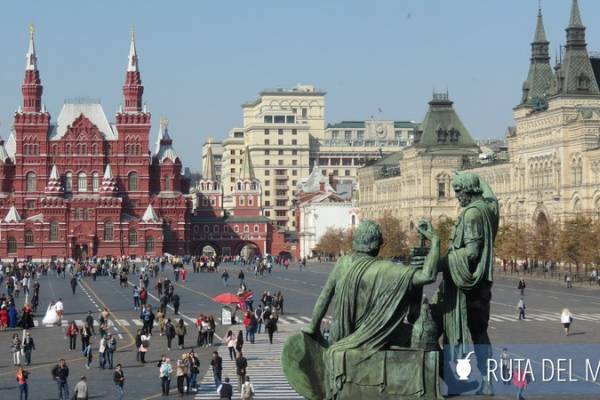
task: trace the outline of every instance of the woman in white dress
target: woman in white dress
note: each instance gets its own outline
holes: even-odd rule
[[[56,307],[54,303],[50,303],[48,307],[47,311],[42,321],[43,325],[54,325],[58,323],[59,321],[59,317],[56,311]]]

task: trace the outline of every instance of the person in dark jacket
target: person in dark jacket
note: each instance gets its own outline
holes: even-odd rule
[[[58,389],[58,400],[70,400],[69,395],[69,387],[68,383],[69,369],[64,359],[60,359],[58,364],[52,369],[52,375],[54,379],[57,383]]]
[[[224,399],[231,400],[233,395],[233,389],[231,384],[229,383],[230,381],[229,377],[226,377],[223,383],[218,387],[217,391],[218,395],[219,393],[220,399]]]
[[[265,325],[265,330],[267,331],[269,339],[270,344],[274,343],[273,342],[273,335],[277,330],[277,320],[274,315],[271,315]]]
[[[122,400],[124,396],[124,381],[125,379],[121,364],[117,364],[115,370],[113,374],[113,381],[114,381],[117,392],[117,398],[118,400]]]
[[[172,297],[172,301],[175,315],[178,315],[178,313],[180,305],[180,299],[179,295],[175,293]]]
[[[22,344],[22,349],[24,353],[26,363],[24,364],[28,367],[31,363],[31,359],[32,351],[35,350],[35,345],[34,341],[29,332],[27,332]]]

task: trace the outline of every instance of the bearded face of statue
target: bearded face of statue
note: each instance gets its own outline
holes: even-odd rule
[[[457,185],[453,185],[453,188],[455,192],[457,198],[461,207],[465,207],[469,205],[471,202],[472,197],[470,193],[469,193],[461,186]]]

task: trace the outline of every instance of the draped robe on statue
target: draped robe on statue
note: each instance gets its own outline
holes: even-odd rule
[[[353,381],[351,372],[364,367],[369,367],[368,360],[379,351],[388,348],[391,340],[409,312],[410,300],[408,294],[411,289],[411,282],[416,269],[364,255],[353,255],[344,257],[338,261],[344,268],[345,272],[336,285],[335,319],[331,328],[330,346],[327,350],[324,357],[327,373],[326,386],[327,398],[335,398],[345,383]],[[374,381],[383,390],[385,386],[385,370],[373,370],[367,372],[373,375]],[[350,350],[360,350],[360,357],[347,357]]]
[[[443,330],[448,343],[458,347],[459,351],[464,354],[471,339],[471,330],[486,331],[489,318],[489,300],[491,296],[491,284],[493,280],[494,240],[498,225],[498,211],[495,199],[484,199],[473,201],[467,206],[457,222],[448,254],[448,268],[444,273],[444,278],[441,288],[440,299],[443,305]],[[469,242],[482,240],[481,256],[475,267],[469,265],[469,254],[466,246]],[[475,301],[481,300],[479,306],[470,304],[468,297],[471,293]],[[487,305],[483,299],[487,299]]]

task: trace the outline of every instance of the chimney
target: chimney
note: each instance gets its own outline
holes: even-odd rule
[[[336,181],[334,176],[333,173],[330,173],[329,176],[329,183],[331,187],[335,190],[336,190]]]
[[[321,192],[325,192],[325,183],[322,181],[320,181],[319,184],[319,191]]]

